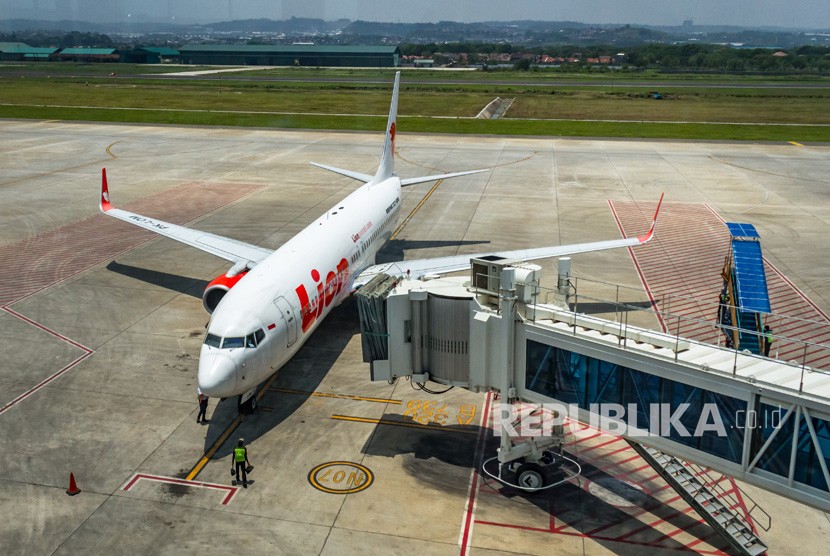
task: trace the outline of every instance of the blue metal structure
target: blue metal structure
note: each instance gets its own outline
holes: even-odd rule
[[[730,263],[728,270],[728,285],[734,310],[732,314],[734,326],[738,328],[736,347],[740,349],[747,349],[756,354],[763,354],[763,315],[771,311],[759,234],[751,224],[739,223],[726,223],[732,236]]]

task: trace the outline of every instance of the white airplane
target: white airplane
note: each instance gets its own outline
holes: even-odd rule
[[[394,173],[396,121],[400,75],[399,71],[395,77],[390,110],[380,164],[375,174],[371,175],[314,163],[318,167],[358,180],[364,184],[275,251],[217,235],[183,227],[115,208],[111,206],[105,169],[102,170],[100,209],[106,214],[210,253],[233,263],[229,270],[209,283],[203,295],[204,308],[212,314],[199,358],[198,384],[205,395],[222,398],[237,397],[241,412],[255,410],[257,387],[282,366],[296,353],[331,310],[357,289],[379,273],[417,278],[429,274],[441,274],[468,269],[470,258],[493,255],[516,259],[532,260],[614,248],[640,245],[649,241],[654,233],[657,211],[647,233],[639,237],[571,245],[404,261],[377,265],[374,257],[394,232],[401,208],[401,188],[414,184],[489,171],[478,170],[402,179]]]

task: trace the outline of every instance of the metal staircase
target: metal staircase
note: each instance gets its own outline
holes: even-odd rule
[[[768,548],[744,519],[732,511],[717,491],[716,485],[717,481],[711,482],[700,479],[693,466],[682,460],[629,440],[626,440],[639,455],[657,471],[664,480],[716,531],[739,553],[748,556],[756,556],[766,553]],[[760,509],[756,504],[753,509]]]

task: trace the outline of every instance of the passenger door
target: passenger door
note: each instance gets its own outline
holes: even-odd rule
[[[287,334],[287,347],[290,347],[297,340],[297,321],[293,309],[287,300],[283,296],[275,298],[274,302],[286,324]]]

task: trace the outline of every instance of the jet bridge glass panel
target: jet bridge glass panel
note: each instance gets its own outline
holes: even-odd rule
[[[811,421],[821,453],[817,451],[805,414],[798,415],[794,409],[787,417],[787,409],[759,402],[757,412],[757,424],[754,431],[751,455],[753,459],[769,440],[769,443],[758,460],[757,467],[783,477],[788,477],[790,470],[794,435],[797,435],[793,479],[797,482],[828,492],[828,485],[825,479],[820,460],[823,456],[826,467],[830,468],[830,421],[816,417],[810,416]]]
[[[737,418],[746,407],[746,402],[726,395],[708,391],[672,380],[533,341],[528,339],[526,357],[526,388],[566,404],[575,404],[582,409],[593,412],[599,410],[595,404],[619,404],[627,411],[625,420],[630,426],[667,436],[673,441],[736,463],[741,461],[743,441],[743,429],[738,427]],[[709,429],[695,434],[705,408],[712,415],[716,412],[723,426],[723,433]],[[665,426],[667,414],[680,415],[676,422],[682,426]],[[707,417],[706,424],[714,423],[713,419]]]

